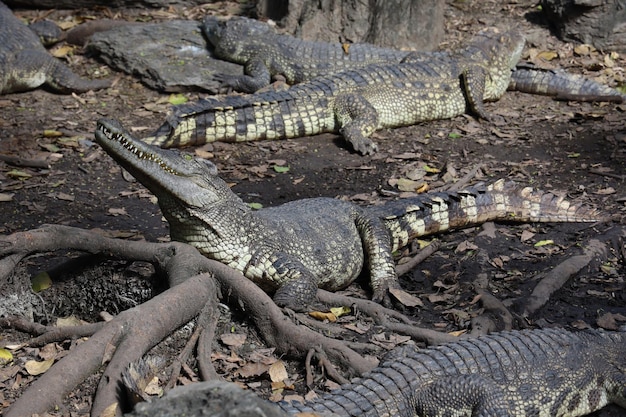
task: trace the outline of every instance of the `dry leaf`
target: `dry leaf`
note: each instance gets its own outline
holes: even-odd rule
[[[284,362],[280,360],[278,360],[268,368],[268,373],[272,382],[281,382],[287,379],[288,375]]]
[[[558,57],[558,53],[555,51],[542,51],[537,54],[537,58],[539,58],[545,61],[550,61]]]
[[[527,241],[534,237],[535,233],[531,232],[527,230],[523,230],[521,236],[520,240],[523,242]]]
[[[408,307],[422,307],[424,306],[423,302],[419,298],[412,295],[401,289],[395,288],[390,288],[389,291],[399,302]]]
[[[328,312],[312,311],[313,312],[309,312],[309,315],[314,318],[321,321],[327,320],[330,322],[334,322],[338,319],[337,318],[332,312]]]
[[[116,401],[115,403],[113,403],[109,406],[105,408],[105,410],[97,417],[115,417],[117,412],[118,404]]]
[[[108,211],[108,213],[114,216],[123,215],[128,215],[125,208],[109,208]]]
[[[269,366],[259,363],[247,363],[236,371],[236,372],[240,377],[245,378],[253,377],[261,375],[268,370]]]
[[[233,333],[229,333],[227,334],[222,334],[220,337],[221,340],[225,345],[233,347],[239,347],[243,345],[246,340],[247,336],[248,335],[242,334]]]
[[[29,374],[33,376],[39,375],[47,371],[51,367],[54,362],[54,359],[47,359],[49,360],[40,361],[30,360],[26,362],[24,367]]]

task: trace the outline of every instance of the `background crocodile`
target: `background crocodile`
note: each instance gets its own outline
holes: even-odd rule
[[[387,300],[389,288],[399,289],[392,253],[418,236],[474,225],[493,220],[531,221],[596,221],[602,218],[594,208],[573,204],[553,194],[520,187],[510,182],[498,181],[487,187],[470,187],[456,193],[432,193],[388,203],[382,206],[363,208],[348,202],[329,198],[317,198],[298,200],[275,207],[254,211],[234,193],[218,175],[215,165],[203,159],[182,157],[175,152],[152,147],[134,138],[115,121],[100,120],[95,133],[96,140],[108,154],[157,196],[161,210],[168,221],[172,239],[191,244],[206,256],[231,266],[269,292],[275,291],[274,300],[280,305],[300,309],[314,299],[318,287],[335,290],[345,287],[357,278],[363,269],[368,271],[375,301]]]
[[[229,96],[219,99],[209,99],[188,105],[179,106],[151,138],[145,138],[146,142],[164,147],[198,144],[219,140],[226,141],[242,141],[299,137],[328,132],[340,132],[359,153],[370,154],[378,149],[369,137],[377,129],[410,125],[418,122],[453,117],[464,113],[468,108],[481,118],[488,118],[483,102],[499,99],[506,90],[510,80],[511,69],[518,62],[524,43],[523,37],[515,30],[502,33],[496,28],[480,31],[466,47],[454,53],[438,55],[441,59],[413,60],[398,64],[372,64],[366,67],[345,71],[299,84],[286,91],[260,93],[248,96]]]
[[[369,44],[348,44],[306,41],[289,35],[277,33],[273,27],[266,23],[244,17],[233,17],[225,21],[213,16],[206,16],[203,21],[203,30],[213,47],[214,53],[219,58],[244,65],[245,75],[240,76],[224,75],[220,77],[225,85],[236,90],[250,93],[269,85],[273,76],[282,75],[290,85],[311,80],[315,77],[329,75],[343,70],[358,68],[374,63],[399,63],[408,58],[424,61],[439,59],[450,54],[446,52],[411,52],[379,47]],[[562,70],[546,70],[521,64],[513,70],[508,90],[528,93],[554,96],[560,99],[608,101],[622,102],[626,96],[614,89],[583,77],[568,73]]]
[[[43,46],[38,36],[30,29],[18,20],[4,3],[0,2],[0,94],[19,92],[34,89],[45,84],[53,90],[60,93],[82,92],[110,87],[110,80],[88,80],[80,78],[75,74],[63,63],[50,55]]]
[[[553,416],[570,417],[586,415],[612,402],[626,408],[626,333],[591,330],[573,333],[562,329],[546,329],[504,332],[460,341],[421,350],[409,345],[392,350],[379,366],[361,378],[317,399],[301,404],[296,402],[273,404],[228,383],[216,381],[181,388],[172,391],[156,402],[139,404],[127,417],[176,415],[225,417],[234,415],[284,417],[300,413],[323,416],[411,417],[476,416],[509,417]]]

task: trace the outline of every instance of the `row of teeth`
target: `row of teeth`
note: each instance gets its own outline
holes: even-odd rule
[[[114,140],[121,144],[123,147],[141,159],[147,160],[151,162],[157,163],[162,169],[173,174],[177,173],[174,171],[161,160],[157,155],[139,150],[135,145],[130,142],[122,135],[118,133],[114,133],[107,129],[102,125],[98,125],[99,130],[104,133],[106,137],[110,140]]]

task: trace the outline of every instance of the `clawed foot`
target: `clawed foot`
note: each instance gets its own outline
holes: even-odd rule
[[[316,300],[317,290],[317,283],[312,280],[298,279],[287,282],[276,291],[273,297],[274,302],[280,307],[285,307],[293,310],[297,312],[301,312],[306,311],[309,305]]]
[[[371,155],[375,154],[378,150],[377,144],[368,138],[362,137],[360,138],[353,138],[349,140],[353,147],[355,151],[362,155]]]

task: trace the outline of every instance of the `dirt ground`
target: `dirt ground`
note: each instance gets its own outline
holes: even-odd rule
[[[375,133],[379,153],[364,157],[351,152],[338,135],[323,135],[284,141],[238,144],[214,143],[194,151],[215,161],[223,177],[245,201],[270,206],[305,197],[340,197],[367,204],[398,196],[407,183],[414,188],[422,183],[433,189],[455,181],[480,165],[475,182],[506,178],[547,190],[564,190],[570,198],[596,205],[618,220],[608,225],[569,224],[495,225],[495,233],[489,237],[489,228],[476,228],[437,236],[443,247],[402,279],[403,286],[421,299],[425,306],[405,310],[423,326],[449,332],[467,329],[470,317],[481,312],[474,300],[477,282],[487,282],[487,289],[517,312],[542,275],[583,249],[590,239],[622,224],[626,211],[626,105],[558,102],[545,97],[509,92],[499,102],[486,105],[494,120],[489,123],[467,116]],[[103,229],[122,238],[167,241],[169,232],[153,197],[140,185],[123,176],[119,167],[92,141],[95,122],[99,117],[116,118],[140,136],[159,126],[170,107],[167,95],[149,90],[130,76],[116,72],[78,51],[66,58],[75,71],[85,76],[108,74],[116,79],[112,89],[62,97],[43,90],[0,96],[0,154],[31,161],[46,160],[49,168],[22,166],[0,161],[0,234],[29,230],[48,223]],[[462,2],[447,6],[445,48],[492,24],[520,26],[528,36],[527,57],[546,66],[559,67],[616,86],[626,83],[626,58],[558,42],[537,16],[535,3],[521,0],[514,2]],[[610,243],[612,254],[599,265],[581,270],[558,291],[544,308],[516,323],[516,327],[561,325],[570,328],[599,327],[614,328],[626,321],[624,241]],[[242,365],[228,362],[223,358],[235,350],[244,363],[250,352],[264,345],[236,311],[223,324],[249,336],[241,347],[216,342],[216,366],[230,380],[237,380],[267,396],[272,394],[267,373],[245,375],[235,372]],[[23,369],[24,361],[38,358],[38,349],[23,349],[15,352],[14,371],[0,370],[0,413],[34,378]],[[67,408],[53,415],[87,415],[95,380],[89,380],[68,399]],[[145,276],[141,265],[103,265],[82,284],[114,274]],[[191,11],[115,10],[120,16],[162,19],[200,13],[202,9]],[[31,274],[60,263],[66,253],[31,257],[24,263]],[[377,328],[360,339],[376,336],[384,350],[400,342],[398,336]],[[82,10],[70,12],[54,11],[49,17],[61,22],[75,15],[103,15],[107,12]],[[99,310],[91,305],[85,311],[69,306],[62,312],[95,321]],[[288,362],[289,378],[296,380],[303,374],[302,362]],[[0,329],[0,344],[5,345],[25,336]],[[162,354],[174,355],[182,341],[169,341]],[[608,408],[594,415],[605,416],[626,415],[622,409]],[[20,11],[18,15],[34,19],[44,12]],[[349,315],[342,324],[354,324],[359,319]],[[319,376],[316,387],[323,391],[325,380]],[[185,93],[191,101],[205,93]],[[367,291],[355,284],[350,293]],[[301,384],[297,384],[297,394],[305,394]],[[551,239],[551,245],[537,245]]]

